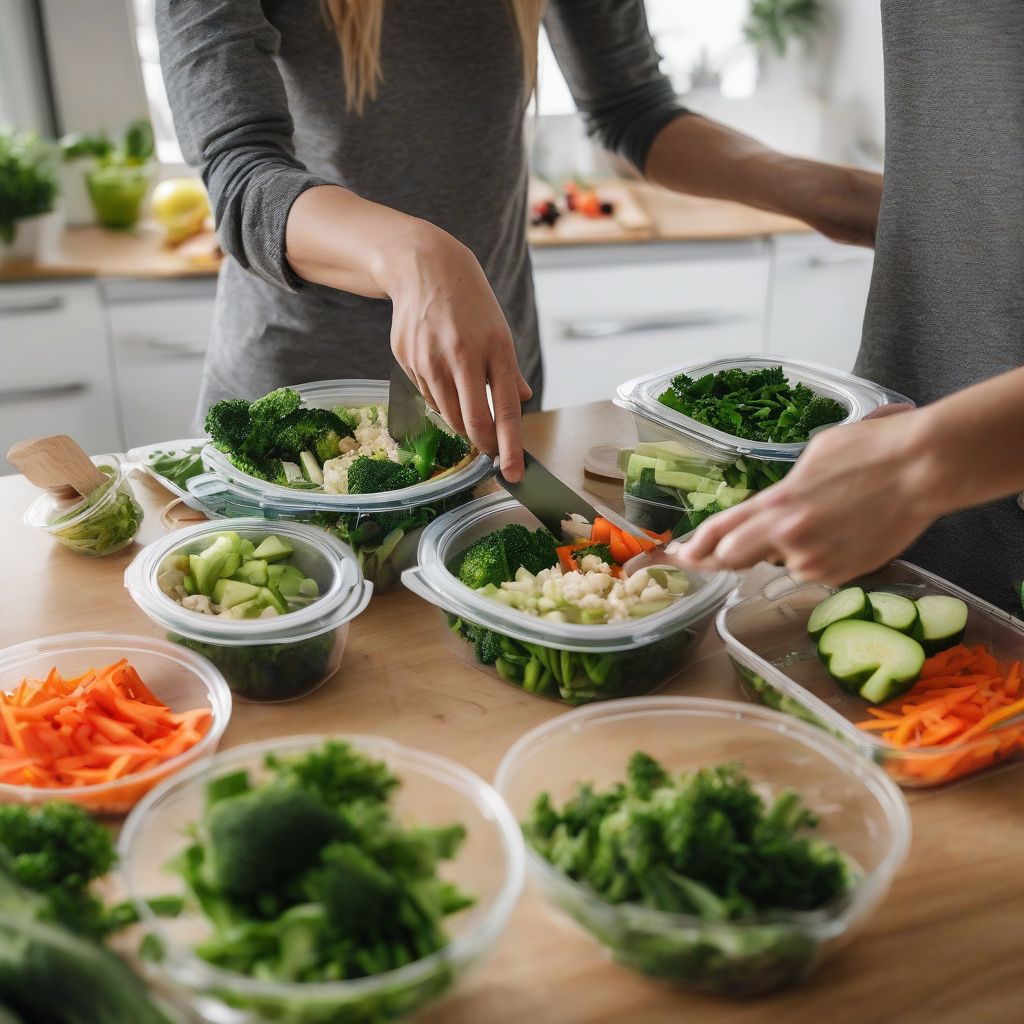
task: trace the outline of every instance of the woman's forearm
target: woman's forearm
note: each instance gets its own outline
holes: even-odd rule
[[[882,187],[882,177],[868,171],[785,155],[721,124],[693,113],[672,119],[656,137],[648,153],[644,171],[649,180],[672,190],[706,197],[740,202],[760,209],[797,218],[836,240],[865,245],[873,244]]]
[[[932,507],[936,516],[976,505],[1024,490],[1024,367],[990,379],[946,397],[914,413],[912,450],[920,461],[922,486],[929,488]]]

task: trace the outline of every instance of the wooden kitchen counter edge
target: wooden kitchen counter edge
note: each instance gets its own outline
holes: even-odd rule
[[[830,1024],[1002,1023],[1024,1018],[1024,991],[1018,978],[1024,935],[1020,925],[1020,852],[1024,847],[1024,775],[1017,766],[943,790],[909,793],[915,833],[911,853],[889,896],[854,943],[833,958],[803,987],[761,999],[736,1003],[670,991],[614,965],[575,927],[553,919],[529,885],[494,953],[449,1001],[421,1019],[433,1024],[648,1024],[781,1024],[827,1019]],[[305,732],[374,733],[454,758],[490,780],[504,752],[525,731],[565,711],[560,705],[527,695],[459,662],[444,646],[440,614],[407,591],[379,594],[353,625],[341,670],[323,689],[303,700],[283,705],[236,704],[224,746]],[[97,630],[160,635],[123,588],[123,572],[140,547],[96,561],[74,555],[20,521],[34,491],[21,477],[0,478],[0,534],[7,539],[7,595],[0,618],[0,647],[62,632]],[[526,445],[572,486],[583,487],[582,456],[591,443],[626,443],[633,437],[628,415],[606,402],[527,416]],[[720,641],[712,634],[705,639],[695,661],[665,692],[742,700]],[[142,544],[162,535],[159,512],[170,496],[147,479],[135,479],[135,489],[146,510]],[[617,488],[597,483],[591,493],[611,505]]]
[[[162,235],[154,226],[144,226],[135,232],[117,232],[95,227],[69,227],[61,237],[59,254],[52,260],[36,262],[0,262],[0,284],[61,279],[96,278],[132,278],[157,279],[200,278],[216,275],[219,259],[188,259],[184,254],[192,243],[185,243],[185,250],[165,246]],[[733,203],[674,195],[653,185],[636,182],[629,185],[654,222],[654,235],[649,242],[692,242],[749,238],[810,231],[802,222]],[[536,248],[564,248],[598,245],[647,244],[627,238],[597,243],[584,237],[568,241],[557,239],[547,240],[539,233],[534,236]]]

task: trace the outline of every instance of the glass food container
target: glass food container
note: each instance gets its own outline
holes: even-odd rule
[[[345,495],[290,488],[252,477],[238,470],[220,450],[209,444],[202,454],[208,472],[187,482],[192,504],[221,517],[256,516],[268,519],[310,522],[328,529],[353,548],[365,577],[381,590],[398,579],[403,569],[414,563],[417,539],[421,528],[435,517],[470,500],[477,486],[493,472],[492,460],[483,453],[456,470],[400,490],[368,495]],[[297,386],[306,406],[324,408],[376,405],[387,408],[388,382],[372,380],[331,380]]]
[[[117,230],[129,230],[135,227],[141,216],[144,201],[157,175],[157,166],[153,164],[130,164],[101,166],[87,171],[85,176],[87,189],[98,220],[106,228]]]
[[[535,529],[540,525],[524,507],[503,492],[481,498],[429,524],[420,539],[417,566],[402,573],[404,586],[440,609],[446,644],[461,660],[511,684],[571,705],[653,692],[671,679],[685,666],[687,656],[733,588],[735,576],[725,572],[707,576],[691,573],[691,590],[660,612],[624,622],[604,624],[557,623],[531,616],[466,588],[448,568],[457,556],[479,538],[514,521]],[[495,666],[482,664],[477,657],[478,630],[500,633],[503,654]]]
[[[718,615],[717,626],[747,698],[822,727],[880,766],[899,784],[908,787],[934,786],[974,771],[973,756],[977,753],[993,754],[989,762],[1002,765],[1024,754],[1021,743],[1011,741],[1019,730],[1011,726],[1004,730],[996,729],[965,743],[949,746],[900,748],[872,733],[856,728],[854,722],[866,720],[869,703],[858,695],[845,692],[829,675],[818,657],[816,642],[808,635],[806,626],[811,610],[834,590],[819,584],[796,582],[785,572],[766,583],[757,594],[729,603]],[[913,599],[929,594],[949,595],[965,602],[969,611],[964,643],[987,645],[999,661],[1024,659],[1024,623],[939,577],[906,562],[896,561],[878,572],[854,581],[851,585],[898,594]]]
[[[462,823],[467,835],[455,859],[444,865],[444,876],[476,897],[476,904],[445,921],[452,941],[438,951],[393,971],[350,980],[302,984],[267,981],[215,967],[191,952],[209,931],[204,917],[190,904],[178,919],[157,918],[146,901],[154,897],[182,893],[184,883],[163,871],[163,865],[189,845],[188,827],[198,819],[204,805],[206,787],[211,778],[246,769],[257,783],[263,776],[265,755],[272,753],[282,759],[321,746],[328,736],[285,737],[232,749],[154,791],[128,818],[119,840],[120,872],[146,930],[159,941],[165,957],[153,968],[174,990],[186,992],[199,1018],[212,1024],[257,1024],[268,1021],[296,1024],[378,1024],[406,1016],[450,993],[467,971],[486,956],[503,931],[522,888],[524,873],[523,841],[518,826],[502,800],[488,784],[456,762],[378,737],[342,735],[330,738],[350,743],[366,755],[383,761],[400,782],[392,805],[403,824],[434,826]]]
[[[93,456],[91,460],[108,478],[108,482],[70,507],[59,506],[50,493],[42,493],[25,512],[24,523],[42,529],[72,551],[94,557],[111,554],[131,545],[138,533],[144,516],[143,509],[136,500],[128,479],[131,466],[116,455]]]
[[[834,399],[849,411],[844,423],[860,421],[884,405],[910,402],[905,397],[850,374],[796,360],[758,356],[738,356],[662,369],[619,386],[615,403],[631,413],[637,435],[637,445],[620,453],[620,467],[623,471],[627,520],[641,526],[653,518],[681,537],[716,511],[732,506],[784,477],[806,446],[806,442],[780,444],[742,439],[701,423],[661,403],[658,398],[680,372],[696,378],[733,368],[748,372],[780,365],[791,384],[803,384],[818,394]],[[671,482],[646,492],[635,485],[642,462],[659,471],[669,470]]]
[[[178,713],[209,705],[213,716],[208,729],[199,741],[176,756],[144,770],[108,782],[57,789],[7,783],[0,784],[0,802],[37,804],[55,800],[73,802],[97,814],[124,815],[140,798],[163,779],[214,753],[231,717],[231,694],[221,672],[207,660],[166,640],[117,633],[93,632],[63,634],[30,641],[0,651],[0,691],[8,692],[18,687],[24,678],[44,679],[53,667],[66,679],[127,659],[156,698]]]
[[[832,844],[846,856],[857,877],[851,891],[814,911],[780,910],[746,918],[723,921],[661,911],[636,903],[610,903],[586,885],[571,879],[531,848],[527,849],[527,869],[546,900],[581,925],[618,961],[643,974],[684,988],[726,995],[751,996],[803,980],[856,933],[885,898],[895,873],[910,850],[911,820],[905,798],[883,772],[822,732],[766,709],[704,698],[655,696],[582,708],[559,716],[527,733],[505,754],[494,783],[518,820],[524,821],[538,795],[547,791],[554,805],[562,805],[584,781],[601,790],[625,778],[629,760],[637,750],[651,755],[672,774],[738,761],[761,795],[770,800],[788,787],[796,790],[820,821],[812,834]]]
[[[222,671],[233,693],[243,701],[276,702],[300,698],[320,687],[338,671],[346,645],[350,621],[364,610],[372,593],[372,584],[363,579],[352,550],[326,532],[301,523],[281,522],[269,524],[249,518],[208,521],[170,534],[144,548],[125,572],[125,585],[141,611],[168,632],[168,638],[205,656]],[[202,614],[185,608],[161,590],[158,580],[165,557],[174,554],[194,554],[205,548],[214,535],[230,531],[257,544],[271,533],[287,541],[296,549],[288,561],[317,583],[320,596],[306,607],[273,617],[240,619]]]

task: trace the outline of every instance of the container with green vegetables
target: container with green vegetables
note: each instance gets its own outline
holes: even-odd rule
[[[860,421],[884,405],[909,401],[902,396],[854,376],[820,366],[782,358],[739,356],[663,369],[619,386],[615,403],[632,413],[638,443],[619,454],[624,477],[626,516],[631,522],[660,532],[670,528],[676,536],[684,535],[708,518],[784,478],[815,432],[832,425]]]
[[[339,668],[347,641],[350,621],[366,608],[373,586],[363,579],[351,550],[329,534],[309,525],[287,522],[268,524],[249,518],[206,522],[174,532],[144,548],[125,572],[125,585],[141,611],[168,632],[168,638],[203,655],[219,667],[235,696],[254,702],[279,702],[303,697],[325,683]]]
[[[459,658],[493,676],[532,693],[572,704],[650,693],[679,673],[687,656],[735,585],[733,575],[688,573],[675,580],[653,574],[647,587],[620,587],[621,580],[603,579],[606,588],[574,598],[570,587],[589,590],[593,570],[584,577],[543,573],[543,568],[554,560],[556,539],[548,538],[546,559],[540,551],[533,566],[518,561],[519,569],[504,565],[505,586],[475,588],[462,581],[467,555],[477,542],[515,525],[522,539],[536,537],[539,523],[515,500],[501,493],[482,498],[429,524],[420,540],[417,566],[403,573],[403,584],[441,610],[447,644]]]
[[[127,477],[130,466],[114,455],[92,457],[93,462],[107,478],[107,482],[97,488],[71,507],[56,502],[51,494],[45,492],[29,507],[24,516],[25,524],[44,530],[66,547],[78,553],[96,557],[114,553],[130,545],[138,534],[143,518],[143,510],[135,498]]]
[[[898,789],[881,770],[820,730],[765,709],[700,698],[649,697],[574,710],[534,729],[508,750],[494,783],[522,825],[528,846],[527,866],[547,901],[577,922],[619,961],[642,974],[688,989],[735,996],[755,995],[804,980],[833,952],[856,933],[883,899],[910,846],[910,810]]]
[[[123,880],[147,932],[157,973],[186,994],[200,1021],[377,1024],[411,1015],[451,991],[468,968],[485,956],[501,934],[520,891],[524,872],[523,842],[515,821],[492,787],[455,762],[372,736],[285,737],[236,748],[177,776],[151,793],[128,818],[119,841]],[[154,897],[181,897],[185,908],[176,918],[157,918],[149,905]]]

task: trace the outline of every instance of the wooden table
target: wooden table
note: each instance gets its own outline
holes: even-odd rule
[[[583,933],[553,920],[529,886],[494,954],[453,998],[422,1018],[429,1024],[746,1024],[826,1021],[830,1024],[1008,1024],[1024,1019],[1024,986],[1020,980],[1024,947],[1024,775],[1019,767],[971,780],[946,790],[911,794],[914,834],[912,852],[887,901],[855,943],[828,963],[802,988],[748,1002],[733,1002],[672,992],[608,961]],[[525,731],[564,711],[560,705],[528,696],[458,662],[442,647],[438,613],[402,590],[378,596],[354,625],[342,669],[326,687],[303,701],[280,706],[237,705],[223,746],[288,734],[331,731],[375,733],[455,758],[490,779],[504,751]],[[97,629],[159,634],[122,589],[122,575],[137,548],[95,562],[74,555],[20,522],[34,491],[20,478],[0,479],[0,533],[5,539],[5,578],[0,625],[0,646],[64,631]],[[583,487],[582,458],[589,444],[631,440],[628,416],[605,402],[570,410],[529,416],[525,443],[571,485]],[[742,700],[719,641],[709,635],[692,666],[668,691]],[[150,541],[162,532],[157,511],[169,498],[159,487],[140,481],[135,488],[148,513],[140,541]],[[595,494],[614,501],[615,487],[598,485]]]

